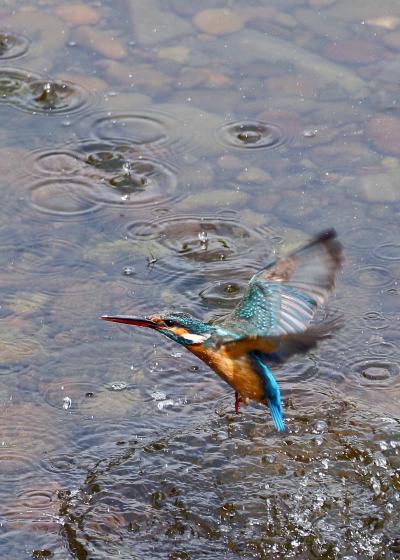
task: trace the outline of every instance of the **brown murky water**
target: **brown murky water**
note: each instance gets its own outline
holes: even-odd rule
[[[63,1],[0,2],[0,178],[2,201],[0,208],[0,558],[110,559],[163,558],[174,560],[209,558],[390,559],[400,555],[400,300],[399,157],[400,3],[396,0],[295,0],[208,2],[137,0],[72,3]],[[212,320],[235,304],[251,275],[271,258],[327,226],[336,227],[345,247],[346,262],[329,309],[345,315],[345,327],[328,343],[303,358],[295,358],[275,372],[283,393],[289,433],[278,435],[262,406],[249,406],[235,417],[231,392],[206,366],[172,343],[148,333],[98,322],[100,314],[120,312],[150,313],[173,305]]]

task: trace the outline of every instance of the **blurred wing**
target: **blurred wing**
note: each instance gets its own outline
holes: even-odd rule
[[[273,263],[252,277],[244,296],[232,313],[225,318],[221,326],[228,326],[236,332],[236,337],[217,337],[220,345],[238,338],[268,338],[305,332],[314,316],[318,307],[323,303],[334,286],[335,274],[341,263],[341,244],[337,241],[335,229],[324,231],[305,246]]]
[[[306,352],[313,347],[320,341],[330,338],[334,331],[338,330],[342,325],[342,319],[339,317],[332,320],[319,323],[311,326],[303,332],[264,337],[260,336],[251,336],[228,340],[225,338],[214,337],[214,345],[218,347],[223,345],[227,354],[233,359],[237,358],[246,353],[256,350],[268,354],[268,358],[278,361],[283,360],[294,354]]]

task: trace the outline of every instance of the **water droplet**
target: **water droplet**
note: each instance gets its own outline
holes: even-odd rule
[[[163,410],[165,407],[172,406],[174,405],[174,401],[172,399],[168,399],[166,400],[165,400],[157,402],[157,407],[159,410]]]
[[[126,389],[127,389],[127,384],[124,382],[115,382],[111,384],[111,390],[116,391],[122,391]]]
[[[323,420],[318,420],[315,425],[315,433],[323,432],[327,427],[327,423]]]
[[[129,276],[134,275],[136,271],[134,266],[127,266],[123,268],[123,274],[127,276]]]
[[[371,480],[372,489],[377,497],[381,492],[381,486],[380,482],[376,477],[372,477]]]
[[[374,456],[374,461],[375,465],[380,467],[385,468],[387,467],[387,461],[385,457],[384,457],[382,453],[375,453]]]
[[[68,410],[72,405],[72,401],[70,397],[66,396],[63,399],[63,404],[62,406],[64,410]]]
[[[208,239],[208,236],[206,231],[202,231],[198,234],[197,238],[198,236],[200,243],[207,243]]]
[[[318,130],[316,129],[305,129],[303,132],[303,136],[307,138],[312,138],[316,136],[318,132]]]
[[[161,401],[166,399],[166,393],[162,391],[155,391],[151,393],[152,398],[157,401]]]
[[[132,173],[132,166],[131,162],[127,161],[122,166],[122,170],[124,175],[128,177],[130,177]]]

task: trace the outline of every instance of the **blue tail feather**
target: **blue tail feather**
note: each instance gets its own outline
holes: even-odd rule
[[[286,429],[284,424],[283,417],[282,408],[280,404],[273,403],[271,400],[268,400],[268,405],[271,413],[272,419],[276,429],[279,431],[285,431]]]
[[[283,419],[283,412],[280,393],[278,385],[276,381],[264,360],[266,355],[258,351],[254,351],[248,354],[252,357],[255,368],[255,370],[259,375],[263,385],[265,393],[265,398],[268,404],[275,427],[279,431],[284,431],[286,430]]]

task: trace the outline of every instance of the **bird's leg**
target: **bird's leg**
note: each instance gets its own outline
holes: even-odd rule
[[[242,400],[238,392],[236,390],[235,393],[235,413],[238,414],[239,412],[240,402],[241,404]]]

